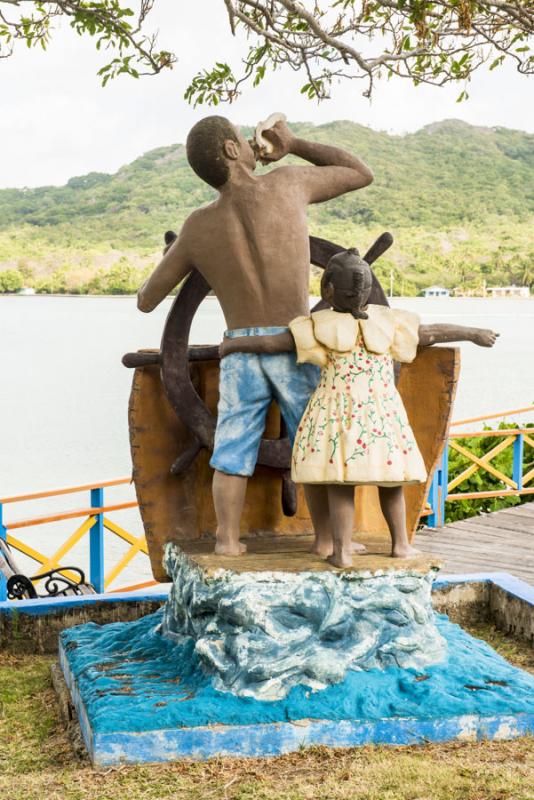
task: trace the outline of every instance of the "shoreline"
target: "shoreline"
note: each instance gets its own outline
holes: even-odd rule
[[[92,293],[88,294],[74,293],[45,293],[45,292],[30,294],[5,292],[0,292],[0,299],[7,298],[34,298],[99,299],[107,298],[114,299],[133,299],[137,298],[137,294],[124,294],[120,293],[116,294],[106,293],[100,294]],[[534,293],[528,297],[522,296],[481,296],[463,295],[451,297],[426,297],[418,295],[395,295],[386,297],[389,300],[401,299],[418,300],[424,300],[429,302],[438,301],[477,300],[486,300],[492,302],[505,300],[508,301],[530,301],[534,300]],[[208,294],[205,299],[217,300],[215,294]],[[164,300],[173,299],[178,295],[174,294],[170,294]],[[318,295],[314,295],[310,294],[310,298],[320,299]]]

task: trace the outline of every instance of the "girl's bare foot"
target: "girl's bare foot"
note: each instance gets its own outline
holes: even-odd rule
[[[322,558],[328,559],[329,557],[333,555],[333,541],[332,537],[327,539],[316,539],[313,544],[310,552]],[[362,544],[358,542],[352,541],[350,545],[350,550],[352,554],[359,555],[367,553],[366,547]]]
[[[214,552],[219,555],[234,556],[241,555],[246,552],[247,546],[239,541],[235,542],[227,540],[223,540],[217,539],[215,546]]]
[[[349,550],[342,550],[338,552],[334,552],[327,560],[331,564],[339,568],[350,568],[353,566],[352,557],[352,553],[349,547]]]
[[[314,544],[310,550],[311,553],[321,558],[326,559],[332,554],[333,550],[332,546],[328,547],[329,546],[324,546],[318,545],[314,543]]]
[[[333,551],[333,540],[331,536],[316,536],[311,548],[310,552],[322,558],[327,558],[332,555]]]
[[[396,545],[393,547],[391,555],[395,558],[409,558],[421,555],[421,551],[415,548],[408,544],[402,545]]]

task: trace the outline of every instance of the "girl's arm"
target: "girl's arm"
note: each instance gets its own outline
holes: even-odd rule
[[[443,324],[419,325],[419,345],[424,346],[429,346],[438,343],[461,341],[470,341],[480,346],[487,347],[492,347],[495,343],[497,338],[500,334],[488,329],[477,328],[455,325]]]

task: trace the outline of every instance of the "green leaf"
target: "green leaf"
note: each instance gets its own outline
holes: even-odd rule
[[[506,56],[502,55],[498,57],[490,64],[489,69],[489,71],[491,71],[502,64],[504,60],[505,57]]]

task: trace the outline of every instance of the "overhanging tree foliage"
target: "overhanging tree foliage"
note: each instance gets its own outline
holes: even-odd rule
[[[363,79],[364,95],[370,98],[376,78],[393,76],[411,79],[415,84],[426,83],[440,86],[450,82],[467,81],[473,72],[486,61],[492,70],[507,59],[515,62],[519,72],[526,74],[534,72],[534,56],[530,54],[528,38],[534,31],[534,0],[492,0],[485,2],[470,0],[449,0],[445,2],[427,2],[423,0],[387,0],[381,3],[370,0],[314,0],[304,3],[293,0],[224,0],[233,33],[243,28],[249,36],[250,43],[242,74],[237,77],[226,63],[218,63],[210,70],[204,70],[195,77],[185,96],[196,103],[235,99],[245,81],[258,85],[273,68],[289,67],[306,75],[300,91],[310,98],[323,99],[329,96],[332,83],[339,79]],[[459,99],[467,97],[465,88]]]
[[[10,57],[17,43],[25,43],[29,48],[39,46],[46,50],[50,40],[54,22],[63,17],[79,35],[87,35],[95,38],[97,50],[111,50],[113,58],[98,71],[104,85],[112,78],[124,73],[137,78],[141,75],[156,74],[169,67],[177,60],[174,54],[165,50],[158,50],[156,34],[146,35],[143,30],[146,19],[154,4],[154,0],[140,0],[136,12],[117,0],[39,0],[0,0],[0,58]]]
[[[225,4],[232,34],[245,33],[248,39],[241,74],[236,74],[229,64],[220,60],[194,77],[185,94],[186,99],[193,104],[214,104],[235,99],[247,83],[256,86],[274,70],[288,67],[304,75],[301,92],[310,98],[320,100],[328,97],[334,81],[358,78],[364,82],[363,95],[370,97],[377,79],[384,77],[406,77],[416,84],[425,83],[440,86],[453,82],[467,82],[475,70],[485,63],[492,69],[507,61],[513,62],[521,74],[534,72],[534,57],[531,53],[529,38],[534,31],[534,0],[446,0],[440,3],[421,0],[305,0],[210,0]],[[133,75],[154,74],[173,64],[177,58],[171,52],[157,49],[155,36],[143,35],[142,28],[155,0],[141,0],[137,14],[118,0],[83,1],[65,0],[33,2],[29,0],[0,0],[0,57],[9,55],[17,39],[47,47],[54,18],[65,16],[77,33],[95,36],[98,48],[113,48],[117,55],[99,71],[104,83],[121,72]],[[187,13],[183,5],[177,6],[177,13]],[[465,86],[458,99],[467,97]]]

